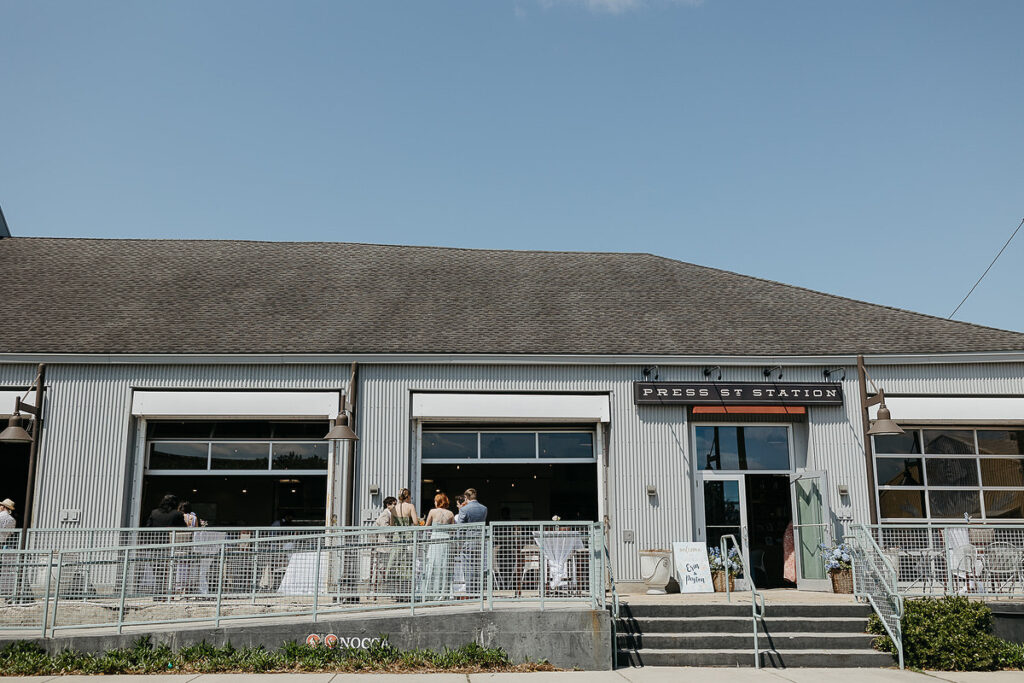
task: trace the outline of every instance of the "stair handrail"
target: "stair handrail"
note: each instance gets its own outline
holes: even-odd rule
[[[753,641],[755,669],[761,669],[759,650],[758,619],[763,620],[765,615],[765,605],[763,595],[757,591],[749,564],[748,555],[745,548],[739,544],[733,534],[723,534],[720,540],[720,551],[726,575],[724,580],[727,596],[727,602],[731,602],[731,588],[729,578],[727,547],[729,539],[742,557],[745,575],[751,592]]]
[[[899,591],[897,570],[879,546],[870,532],[864,524],[852,524],[851,534],[845,537],[853,552],[852,559],[854,586],[854,595],[867,600],[877,615],[894,645],[897,652],[899,668],[904,670],[904,658],[901,623],[904,612],[904,601]]]
[[[607,574],[611,595],[611,634],[612,658],[612,668],[615,669],[617,664],[618,656],[617,622],[620,617],[620,604],[612,569],[609,547],[607,541],[607,535],[602,534],[603,556],[605,568]]]

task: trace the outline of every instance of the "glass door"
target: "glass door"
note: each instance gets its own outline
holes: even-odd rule
[[[793,522],[797,577],[797,588],[801,590],[820,591],[831,591],[831,585],[825,569],[820,545],[832,541],[831,525],[828,520],[826,473],[822,471],[808,471],[790,475],[793,503],[794,518]]]
[[[730,533],[740,544],[744,567],[749,566],[747,547],[747,518],[744,474],[729,475],[702,471],[699,475],[696,501],[698,518],[696,526],[698,541],[703,541],[710,547],[719,548],[722,536]],[[741,572],[736,578],[738,589],[747,589],[745,575]]]

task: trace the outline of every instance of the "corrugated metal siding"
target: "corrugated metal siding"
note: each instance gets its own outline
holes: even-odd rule
[[[416,390],[559,392],[598,392],[610,395],[608,510],[616,578],[623,580],[639,579],[637,550],[692,538],[693,519],[689,428],[683,407],[633,406],[631,382],[641,378],[639,364],[626,366],[430,365],[360,365],[356,430],[360,435],[356,471],[355,510],[370,508],[369,485],[380,485],[383,496],[410,483],[412,444],[409,395]],[[325,365],[113,365],[50,365],[48,369],[48,406],[37,488],[37,526],[57,526],[61,508],[80,508],[83,512],[82,526],[115,526],[126,521],[125,497],[134,456],[130,404],[131,388],[256,389],[338,390],[347,386],[349,364]],[[869,495],[862,446],[855,368],[847,367],[845,406],[810,408],[806,425],[794,424],[796,448],[806,440],[806,467],[827,469],[834,518],[866,519]],[[940,365],[870,366],[872,377],[889,393],[1024,394],[1024,364]],[[0,365],[0,385],[27,385],[34,377],[34,364]],[[703,381],[701,366],[666,366],[658,369],[660,380]],[[763,381],[760,367],[726,367],[722,381]],[[785,368],[783,381],[821,381],[821,367]],[[849,484],[852,494],[848,500],[837,500],[836,484]],[[622,530],[634,530],[636,542],[628,546],[620,542]],[[659,494],[653,501],[646,496],[646,485],[656,484]]]

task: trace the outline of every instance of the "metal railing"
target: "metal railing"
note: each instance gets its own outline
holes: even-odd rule
[[[945,524],[926,523],[922,524],[886,524],[869,527],[871,535],[896,571],[899,593],[906,597],[920,597],[950,595],[964,595],[989,599],[1024,597],[1024,525],[973,523]]]
[[[535,602],[543,609],[548,602],[584,602],[596,609],[605,605],[601,528],[591,523],[495,523],[418,527],[276,528],[248,531],[202,528],[186,532],[163,530],[88,530],[83,534],[35,534],[34,542],[54,547],[0,551],[0,631],[29,631],[49,636],[60,630],[93,629],[122,631],[126,628],[204,622],[217,626],[232,620],[311,616],[314,621],[324,614],[391,609],[415,610],[433,605],[458,605],[484,611],[504,602]],[[76,547],[74,542],[100,538],[132,543]]]
[[[755,668],[761,668],[759,645],[758,620],[763,620],[766,612],[763,595],[757,591],[753,577],[753,572],[749,565],[749,554],[737,541],[733,534],[724,534],[720,541],[720,548],[721,556],[726,568],[725,575],[726,600],[731,603],[731,595],[732,589],[730,584],[728,568],[728,540],[732,543],[742,557],[745,576],[751,593],[753,642]]]
[[[900,593],[897,569],[876,542],[870,529],[862,524],[853,524],[851,528],[851,533],[846,539],[852,550],[852,567],[854,583],[854,594],[858,597],[866,599],[879,617],[897,651],[899,668],[904,669],[904,663],[901,622],[904,611],[904,602]]]

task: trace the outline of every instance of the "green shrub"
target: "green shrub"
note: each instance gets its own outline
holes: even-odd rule
[[[1010,668],[1024,668],[1024,647],[1001,640],[992,634],[992,613],[988,606],[980,602],[974,602],[964,597],[947,597],[936,599],[906,600],[904,615],[901,622],[905,664],[911,668],[956,671],[982,671]],[[896,650],[877,615],[872,614],[867,632],[880,636],[875,641],[875,648],[895,654]]]
[[[474,643],[441,652],[426,650],[399,651],[382,638],[368,649],[314,647],[289,641],[275,652],[261,647],[237,649],[230,644],[218,648],[205,642],[184,647],[174,653],[167,645],[154,646],[148,636],[137,640],[130,648],[116,649],[97,655],[66,650],[51,656],[37,645],[23,641],[14,642],[0,650],[0,675],[40,675],[69,673],[102,674],[187,672],[353,671],[442,670],[515,670],[506,652],[499,648],[488,649]],[[528,669],[537,665],[523,665]]]

